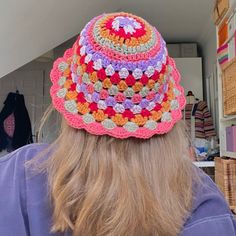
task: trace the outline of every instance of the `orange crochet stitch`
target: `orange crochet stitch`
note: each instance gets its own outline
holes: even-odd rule
[[[128,118],[124,118],[121,114],[116,114],[116,115],[112,117],[112,121],[113,121],[119,126],[123,126],[128,122]]]
[[[90,111],[89,107],[89,103],[85,102],[87,103],[78,103],[77,105],[78,111],[79,113],[84,115],[85,114],[89,113]]]
[[[95,119],[95,120],[100,122],[105,120],[108,116],[105,114],[104,113],[102,110],[98,110],[96,113],[95,110],[92,114]]]

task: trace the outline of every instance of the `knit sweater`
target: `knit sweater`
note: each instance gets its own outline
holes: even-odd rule
[[[185,115],[184,113],[186,123],[189,128],[191,128],[191,116],[193,115],[195,118],[195,138],[202,138],[207,139],[207,138],[216,136],[216,132],[214,126],[212,117],[210,112],[207,106],[207,103],[203,101],[201,101],[196,104],[187,104],[185,108]],[[196,106],[194,109],[193,106],[196,105]]]

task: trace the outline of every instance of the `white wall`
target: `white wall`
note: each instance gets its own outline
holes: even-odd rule
[[[70,0],[66,1],[58,0],[7,0],[5,1],[1,1],[0,8],[0,78],[23,65],[31,61],[79,33],[86,22],[96,15],[106,12],[116,11],[118,8],[118,1],[114,0]]]
[[[202,83],[203,85],[202,74],[202,59],[197,57],[195,58],[175,58],[176,63],[177,67],[180,72],[181,76],[181,84],[184,88],[186,94],[188,91],[192,91],[194,93],[195,97],[201,100],[203,99],[203,88]]]
[[[18,89],[20,93],[24,95],[25,101],[26,106],[31,120],[33,135],[35,135],[38,130],[40,121],[43,113],[45,111],[46,107],[50,102],[49,97],[49,92],[46,85],[48,84],[49,80],[49,73],[53,63],[39,63],[33,61],[9,74],[3,77],[0,81],[0,112],[4,104],[4,102],[9,92],[16,92]],[[48,96],[44,96],[45,93]]]
[[[205,90],[204,91],[205,99],[207,102],[212,115],[217,134],[219,134],[219,119],[218,104],[218,100],[216,82],[216,64],[217,58],[216,53],[217,49],[216,30],[216,28],[212,20],[209,20],[208,25],[208,30],[203,36],[201,45],[203,56],[203,72],[204,86]]]
[[[216,35],[215,26],[214,28],[210,27],[210,31],[206,36],[206,37],[203,42],[204,43],[201,43],[203,55],[204,60],[203,58],[204,71],[203,69],[204,78],[205,78],[209,77],[212,73],[214,69],[214,65],[216,62],[216,52],[217,48],[216,44]]]

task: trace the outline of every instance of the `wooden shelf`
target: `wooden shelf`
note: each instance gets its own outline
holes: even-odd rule
[[[234,119],[236,123],[236,115],[234,115],[230,116],[224,117],[220,119],[221,122],[234,121]]]
[[[215,162],[213,161],[195,161],[193,162],[195,166],[196,165],[198,167],[215,167]]]
[[[236,158],[236,152],[232,152],[222,151],[221,153],[221,157],[222,156],[233,158]]]

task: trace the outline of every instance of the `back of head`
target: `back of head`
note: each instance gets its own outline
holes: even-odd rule
[[[177,235],[180,231],[191,207],[192,196],[193,168],[188,156],[188,143],[183,125],[177,122],[182,118],[181,110],[185,107],[184,91],[180,84],[180,76],[173,59],[169,57],[164,41],[159,32],[142,18],[128,13],[114,13],[100,15],[91,20],[82,31],[72,48],[67,50],[62,58],[56,59],[51,74],[52,84],[51,93],[53,105],[64,117],[60,136],[52,146],[53,150],[47,164],[51,194],[54,208],[53,221],[53,231],[60,231],[72,230],[74,235],[98,236],[126,236]]]
[[[124,139],[118,139],[107,136],[96,136],[70,127],[64,122],[61,134],[57,141],[53,144],[55,150],[48,162],[48,169],[52,198],[54,206],[54,222],[53,231],[64,231],[72,228],[75,235],[89,235],[93,236],[100,235],[128,235],[138,235],[142,236],[151,235],[177,235],[180,231],[191,207],[192,195],[193,167],[188,155],[188,144],[183,124],[179,123],[167,134],[144,140],[134,138]]]

